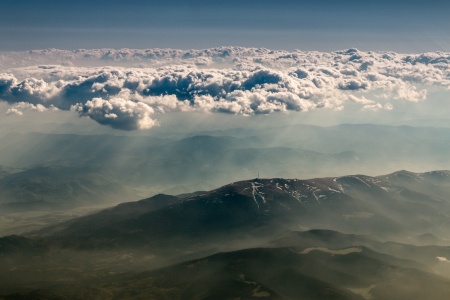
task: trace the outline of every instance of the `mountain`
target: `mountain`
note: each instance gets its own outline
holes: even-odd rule
[[[421,299],[428,297],[435,299],[447,299],[450,294],[450,279],[436,274],[428,267],[414,261],[375,251],[364,245],[380,243],[363,236],[343,234],[335,231],[315,230],[304,232],[292,232],[270,246],[223,252],[193,260],[188,260],[171,266],[148,271],[138,271],[114,272],[109,275],[95,274],[95,270],[102,267],[99,262],[91,266],[91,272],[83,276],[78,275],[74,280],[63,268],[52,271],[54,277],[56,272],[59,278],[50,284],[46,284],[34,278],[28,285],[31,291],[17,289],[10,285],[9,290],[14,291],[3,299],[76,299],[86,297],[90,299],[246,299],[258,298],[273,299]],[[128,263],[134,264],[131,256],[123,258]],[[408,251],[416,250],[420,248],[410,245]],[[11,277],[3,279],[6,284],[11,282]],[[36,285],[42,287],[38,291],[31,288]],[[41,276],[47,276],[45,270],[40,270]],[[83,266],[77,265],[82,270]]]
[[[42,165],[10,173],[0,178],[0,206],[2,213],[19,212],[35,210],[44,210],[51,211],[56,210],[69,209],[81,206],[90,206],[102,203],[113,203],[125,199],[137,199],[136,192],[129,187],[121,183],[109,173],[100,171],[90,167],[68,166],[65,164],[53,164],[51,165]]]
[[[377,238],[407,241],[408,237],[428,233],[444,239],[450,239],[447,229],[450,224],[450,202],[446,196],[450,193],[450,179],[448,171],[419,173],[405,181],[397,179],[414,173],[402,171],[385,176],[374,177],[359,175],[305,180],[291,179],[257,179],[236,182],[211,191],[182,197],[178,203],[174,203],[153,211],[140,210],[138,215],[133,214],[128,217],[117,219],[111,218],[111,222],[97,222],[96,227],[86,231],[85,219],[76,219],[59,231],[53,231],[55,236],[67,243],[78,243],[73,234],[80,238],[103,238],[113,236],[109,241],[122,245],[128,243],[151,244],[155,237],[161,243],[161,239],[179,237],[193,239],[223,235],[250,236],[257,237],[274,234],[287,230],[310,229],[334,229],[339,231],[370,235]],[[111,212],[106,211],[88,217],[95,223],[95,218],[102,217]]]
[[[419,170],[447,167],[450,129],[444,128],[377,125],[373,124],[349,124],[327,127],[294,124],[289,126],[242,127],[229,129],[183,133],[171,132],[145,135],[87,135],[31,133],[11,133],[0,137],[0,164],[25,170],[43,167],[63,166],[85,171],[88,178],[92,173],[104,174],[135,190],[135,194],[143,196],[172,190],[181,193],[220,186],[231,181],[254,177],[258,172],[265,177],[302,178],[334,176],[344,173],[364,172],[370,174],[382,174],[400,168],[409,168]],[[15,198],[11,191],[6,202],[23,202],[23,197]],[[39,192],[45,198],[51,195],[44,190]],[[68,189],[60,191],[65,193]]]
[[[364,247],[352,247],[347,249],[333,250],[318,248],[312,248],[300,251],[290,248],[258,248],[222,253],[151,272],[142,273],[119,280],[102,287],[109,290],[119,282],[127,282],[112,292],[120,297],[129,297],[134,289],[142,291],[151,299],[162,299],[166,298],[181,299],[252,299],[256,298],[271,299],[423,299],[429,297],[433,299],[447,299],[450,294],[450,281],[446,278],[406,266],[398,266],[396,258],[380,255]],[[398,285],[408,281],[408,286],[401,287]]]
[[[0,161],[18,166],[23,169],[1,169],[0,178],[0,203],[5,211],[50,210],[91,205],[104,202],[114,203],[120,199],[135,200],[142,195],[155,194],[167,191],[182,193],[219,186],[233,178],[248,178],[259,171],[263,174],[295,176],[297,171],[317,168],[334,170],[343,164],[352,165],[357,164],[359,158],[356,153],[350,152],[331,154],[324,154],[312,151],[278,147],[267,147],[256,137],[239,138],[228,136],[220,136],[196,135],[174,140],[155,137],[132,136],[52,134],[10,134],[0,139]]]
[[[122,199],[129,201],[164,192],[177,194],[211,189],[229,182],[255,177],[258,173],[265,177],[302,178],[335,176],[343,173],[366,172],[370,174],[380,174],[401,168],[427,169],[447,167],[450,129],[443,128],[375,125],[371,124],[349,124],[327,127],[294,124],[289,126],[242,127],[218,130],[189,131],[176,127],[173,132],[159,132],[146,135],[114,135],[110,134],[90,135],[35,133],[9,133],[0,137],[0,164],[10,166],[0,168],[0,203],[2,211],[9,212],[55,210],[88,206],[100,203],[114,203]]]
[[[301,124],[291,124],[293,125],[276,126],[260,128],[250,127],[240,127],[215,131],[206,131],[202,134],[217,135],[229,135],[238,137],[257,136],[268,146],[308,150],[328,154],[332,154],[350,151],[356,153],[360,160],[357,168],[342,164],[339,170],[335,170],[334,174],[350,174],[356,172],[363,172],[368,175],[381,174],[404,168],[420,171],[433,169],[448,168],[449,154],[447,150],[450,145],[450,128],[428,127],[396,126],[373,124],[342,124],[334,126],[325,127]],[[322,171],[316,175],[308,175],[321,177],[329,175]],[[318,169],[308,170],[314,172]]]
[[[373,177],[364,175],[318,178],[306,180],[274,178],[270,179],[256,179],[234,182],[214,190],[174,196],[160,194],[135,202],[129,202],[20,236],[9,236],[0,239],[0,267],[7,271],[0,274],[0,294],[6,299],[40,299],[44,298],[65,299],[82,298],[97,299],[224,299],[261,297],[272,299],[422,299],[427,296],[433,299],[447,299],[450,294],[449,244],[450,206],[450,171],[417,172],[399,171],[386,175]]]

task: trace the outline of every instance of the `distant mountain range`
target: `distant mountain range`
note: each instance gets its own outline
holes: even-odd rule
[[[0,267],[5,271],[0,274],[0,298],[9,299],[189,299],[301,299],[448,299],[450,292],[450,171],[436,171],[421,173],[399,171],[388,175],[374,177],[362,175],[320,178],[305,180],[276,178],[268,179],[259,178],[231,183],[214,190],[174,196],[160,194],[140,201],[124,203],[105,210],[58,224],[21,236],[0,237]]]
[[[256,177],[258,173],[264,177],[303,178],[336,176],[340,174],[364,173],[372,175],[386,173],[399,169],[427,170],[449,167],[450,128],[443,128],[373,125],[369,124],[345,124],[337,126],[324,127],[301,125],[261,128],[239,128],[189,133],[182,131],[165,135],[161,132],[146,136],[89,135],[30,133],[10,133],[0,138],[0,181],[0,207],[2,212],[17,212],[35,210],[57,210],[91,205],[135,200],[159,193],[177,194],[211,189],[233,181]]]

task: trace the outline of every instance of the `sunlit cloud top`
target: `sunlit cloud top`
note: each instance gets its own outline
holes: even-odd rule
[[[109,49],[67,51],[54,49],[20,52],[8,52],[0,55],[0,66],[5,72],[0,74],[0,99],[9,104],[8,114],[23,115],[26,110],[42,111],[47,110],[70,110],[101,124],[124,130],[147,129],[159,124],[157,115],[175,112],[193,111],[208,113],[223,113],[247,116],[291,111],[306,112],[319,109],[342,110],[349,104],[359,105],[361,110],[393,110],[399,101],[403,103],[426,101],[428,89],[448,90],[450,86],[450,53],[436,52],[420,54],[400,54],[392,52],[366,52],[353,49],[332,52],[302,51],[279,51],[262,48],[220,47],[202,50],[149,49],[145,50],[123,49],[119,50]]]

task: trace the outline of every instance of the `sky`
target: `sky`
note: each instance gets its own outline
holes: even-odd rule
[[[426,1],[418,0],[400,1],[390,0],[367,1],[345,0],[341,1],[323,0],[312,1],[296,0],[261,1],[238,0],[221,1],[181,0],[151,1],[136,0],[132,1],[105,0],[89,1],[84,0],[72,1],[38,0],[1,0],[0,23],[0,51],[11,51],[52,48],[65,49],[94,48],[172,48],[183,49],[225,46],[265,47],[271,49],[332,51],[354,47],[363,50],[388,50],[402,52],[450,51],[450,19],[448,15],[450,5],[448,1],[432,0]]]
[[[181,113],[243,116],[252,120],[255,116],[281,114],[287,122],[306,122],[324,126],[348,122],[364,122],[417,125],[449,126],[447,96],[450,89],[450,2],[437,0],[317,1],[289,0],[269,1],[231,0],[227,1],[177,0],[155,1],[109,1],[0,0],[0,124],[24,123],[33,120],[54,120],[74,122],[87,119],[97,126],[120,131],[138,131],[154,129],[179,118]]]

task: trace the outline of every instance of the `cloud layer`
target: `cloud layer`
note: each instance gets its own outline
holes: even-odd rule
[[[0,65],[4,72],[0,74],[0,99],[10,104],[9,114],[21,114],[28,109],[42,111],[49,108],[75,111],[81,116],[86,116],[101,124],[124,130],[147,129],[158,124],[156,120],[158,114],[176,111],[193,111],[247,115],[292,111],[305,111],[324,108],[342,110],[348,104],[358,105],[364,110],[394,109],[396,101],[418,102],[426,99],[428,89],[434,87],[450,89],[450,53],[434,53],[410,55],[387,52],[363,52],[353,49],[328,53],[321,52],[275,51],[265,49],[228,47],[202,50],[179,50],[161,49],[139,50],[79,50],[75,51],[51,50],[3,53],[0,57]],[[49,60],[59,64],[48,65]]]

